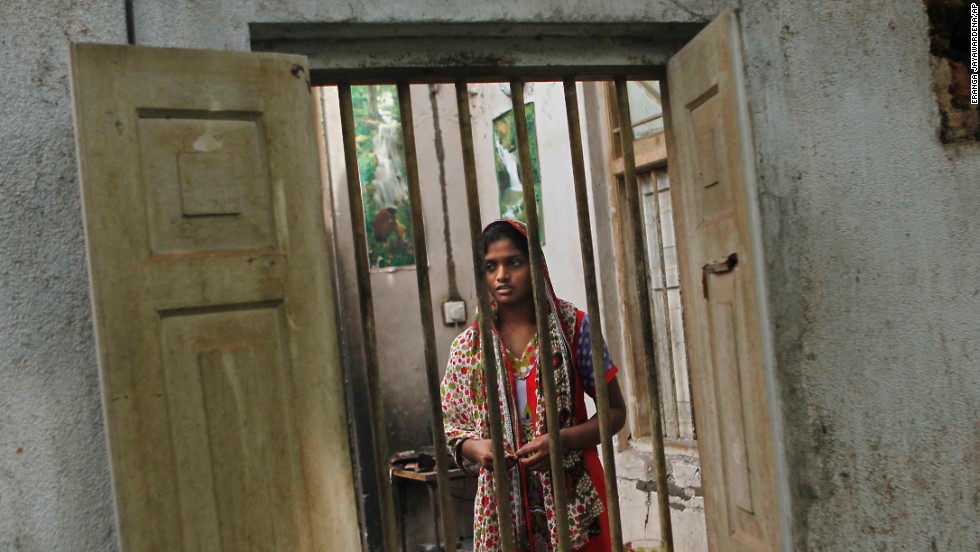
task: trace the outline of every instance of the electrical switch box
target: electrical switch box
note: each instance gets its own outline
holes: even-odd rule
[[[457,300],[455,301],[447,301],[443,303],[443,312],[445,325],[454,325],[466,323],[466,306],[465,301]]]

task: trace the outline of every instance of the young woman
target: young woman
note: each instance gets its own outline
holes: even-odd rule
[[[520,222],[503,220],[489,224],[483,232],[484,278],[492,297],[493,349],[496,354],[505,451],[512,482],[511,497],[516,542],[520,551],[546,552],[555,549],[558,541],[550,469],[549,436],[546,429],[543,390],[538,363],[539,354],[526,229]],[[568,525],[573,549],[594,552],[610,550],[603,471],[595,447],[600,442],[598,418],[587,418],[583,394],[594,396],[594,373],[591,360],[591,341],[587,314],[555,296],[546,266],[543,266],[549,299],[549,326],[553,348],[568,509]],[[461,468],[472,470],[479,467],[474,517],[474,543],[476,551],[492,551],[501,548],[492,470],[494,466],[487,406],[478,320],[454,340],[442,386],[444,425],[449,446]],[[609,393],[609,414],[612,431],[618,431],[625,423],[626,409],[615,375],[617,370],[606,351],[605,370]]]

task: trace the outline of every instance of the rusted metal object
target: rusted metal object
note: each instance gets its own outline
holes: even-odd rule
[[[644,245],[644,226],[636,174],[633,135],[626,80],[618,76],[615,80],[615,88],[624,166],[624,183],[627,209],[631,223],[622,226],[633,230],[632,240],[633,255],[626,257],[637,286],[637,307],[639,311],[641,326],[641,345],[651,410],[650,416],[652,427],[653,457],[657,480],[658,510],[662,537],[668,552],[673,552],[673,544],[664,443],[661,398],[658,373],[656,344],[652,316],[648,267],[649,263],[647,251]]]
[[[524,103],[524,81],[514,79],[511,83],[511,96],[515,123],[520,174],[522,185],[528,235],[532,282],[540,356],[538,366],[542,371],[541,376],[545,401],[547,433],[550,437],[549,442],[552,483],[555,505],[555,511],[560,552],[571,551],[568,527],[565,476],[562,459],[563,453],[559,436],[560,429],[553,361],[553,345],[548,322],[550,301],[543,271],[543,256],[541,246],[526,114]]]
[[[702,285],[703,295],[705,299],[709,298],[708,276],[711,274],[722,274],[730,272],[738,265],[738,257],[737,253],[732,253],[724,258],[710,262],[702,267]]]
[[[446,449],[446,440],[442,420],[440,380],[436,347],[425,232],[423,217],[410,85],[406,82],[399,82],[397,86],[409,196],[416,271],[420,305],[420,313],[423,332],[425,368],[428,387],[433,438],[436,452],[435,461],[438,481],[437,485],[444,543],[447,551],[456,543],[454,516],[448,475],[449,471]]]
[[[481,276],[484,272],[483,265],[482,228],[473,138],[467,84],[463,80],[455,83],[467,200],[469,224],[475,280],[480,316],[480,336],[491,336],[490,294]],[[481,343],[488,411],[495,466],[505,466],[502,425],[502,416],[499,399],[496,359],[491,339],[481,339]],[[511,483],[507,469],[494,469],[493,477],[496,496],[501,548],[503,552],[512,552],[516,551],[511,504],[508,495]]]
[[[597,282],[585,170],[580,118],[578,107],[578,98],[575,79],[568,78],[563,81],[571,151],[573,181],[576,199],[578,223],[589,319],[591,342],[591,351],[596,391],[596,403],[599,420],[600,437],[605,477],[607,512],[612,550],[616,552],[623,552],[623,546],[617,478],[609,416],[608,385],[606,379],[601,318],[597,288]]]
[[[365,368],[369,399],[369,407],[377,483],[380,495],[380,505],[385,549],[389,552],[396,552],[398,542],[392,488],[385,460],[388,456],[385,418],[380,382],[376,332],[368,259],[367,242],[355,143],[355,127],[350,84],[342,84],[338,87],[346,172],[353,240],[362,334],[364,339]]]

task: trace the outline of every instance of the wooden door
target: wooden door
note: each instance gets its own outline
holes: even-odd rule
[[[674,140],[668,150],[683,295],[683,304],[698,433],[710,548],[722,551],[767,551],[783,549],[785,532],[780,523],[779,483],[774,443],[775,405],[768,349],[764,299],[760,291],[760,248],[754,239],[758,237],[753,157],[751,135],[742,85],[737,17],[729,11],[707,26],[668,62],[669,122]]]
[[[122,550],[283,550],[353,550],[360,549],[323,214],[311,95],[305,57],[77,44],[71,46],[71,74],[95,324],[119,532]]]

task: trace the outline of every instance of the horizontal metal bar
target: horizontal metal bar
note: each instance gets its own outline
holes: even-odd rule
[[[363,208],[355,142],[355,125],[350,85],[340,85],[338,89],[340,101],[341,127],[344,146],[348,196],[352,228],[361,323],[365,353],[365,368],[369,399],[369,406],[376,477],[380,496],[381,517],[385,551],[395,552],[398,542],[392,488],[387,469],[388,451],[384,407],[380,385],[379,363],[367,247],[366,230]]]
[[[446,452],[446,438],[443,426],[440,385],[432,304],[432,296],[429,275],[425,229],[424,224],[410,85],[404,82],[397,85],[411,217],[411,223],[420,306],[420,314],[423,332],[425,369],[428,387],[438,486],[438,499],[445,550],[450,550],[456,543],[454,514],[448,476],[449,468]]]
[[[495,466],[505,466],[501,409],[498,390],[497,363],[492,340],[492,322],[489,291],[482,278],[484,254],[482,244],[482,226],[474,145],[467,84],[463,81],[455,83],[463,162],[471,245],[475,280],[479,309],[479,331],[484,372],[486,398]],[[512,516],[513,510],[509,499],[511,480],[507,469],[494,469],[493,474],[501,549],[505,552],[514,552],[516,548]]]
[[[629,67],[625,66],[578,66],[566,65],[559,68],[551,66],[502,67],[462,67],[450,70],[435,69],[423,67],[393,68],[385,70],[353,68],[341,69],[311,69],[311,84],[315,86],[329,86],[344,82],[358,85],[389,84],[404,81],[414,84],[451,84],[458,80],[464,80],[469,84],[507,83],[516,78],[525,82],[560,82],[566,78],[572,77],[581,82],[605,82],[611,80],[614,75],[627,75],[628,80],[658,80],[664,77],[664,66]]]

